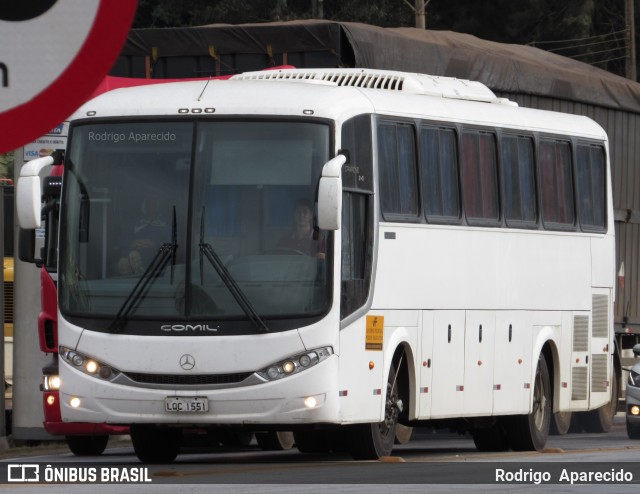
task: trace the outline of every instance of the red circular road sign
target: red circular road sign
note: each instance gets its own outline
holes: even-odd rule
[[[137,0],[1,0],[0,5],[0,153],[14,149],[46,133],[64,120],[88,98],[111,68],[127,36],[137,8]]]

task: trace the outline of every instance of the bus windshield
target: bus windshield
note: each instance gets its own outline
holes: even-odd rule
[[[328,309],[332,235],[315,227],[315,193],[323,164],[330,158],[330,128],[327,124],[292,121],[220,121],[106,122],[76,125],[71,131],[69,152],[66,160],[60,250],[60,310],[67,317],[92,330],[146,334],[178,332],[197,320],[218,333],[291,329],[301,324],[300,319],[319,317]]]

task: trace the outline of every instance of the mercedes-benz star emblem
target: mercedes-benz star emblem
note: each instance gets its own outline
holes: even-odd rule
[[[181,368],[188,371],[193,369],[195,365],[195,359],[192,355],[188,354],[185,354],[180,357],[179,364]]]

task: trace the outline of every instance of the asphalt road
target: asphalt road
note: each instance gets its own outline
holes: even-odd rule
[[[356,462],[346,455],[317,455],[301,454],[295,449],[277,452],[262,452],[255,443],[243,448],[185,448],[173,464],[144,466],[138,462],[129,443],[125,441],[112,441],[104,455],[91,457],[76,457],[63,448],[51,451],[36,448],[27,456],[23,448],[17,456],[5,455],[4,464],[36,464],[60,471],[70,468],[86,472],[125,466],[131,475],[138,474],[141,467],[148,482],[128,484],[91,485],[91,492],[175,493],[178,486],[180,494],[194,492],[239,493],[328,492],[397,492],[401,493],[426,492],[529,492],[534,489],[546,492],[639,492],[640,484],[640,441],[628,440],[623,415],[616,418],[612,432],[605,434],[570,434],[550,437],[546,449],[541,452],[478,453],[470,436],[437,433],[424,429],[417,430],[411,442],[395,448],[392,456],[379,461]],[[87,492],[87,485],[9,483],[0,486],[0,493],[12,491],[27,494],[34,492],[73,492],[81,487]],[[598,475],[606,477],[598,482]],[[45,454],[31,455],[40,451]]]

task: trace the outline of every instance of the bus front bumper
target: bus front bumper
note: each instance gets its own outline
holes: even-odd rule
[[[64,384],[60,391],[60,401],[62,420],[66,422],[77,422],[123,424],[142,423],[195,425],[200,424],[288,424],[339,423],[338,356],[332,356],[311,369],[279,380],[255,385],[220,389],[153,389],[135,386],[125,386],[99,380],[79,372],[66,364],[61,363],[61,377]],[[175,401],[175,398],[185,401],[206,400],[206,411],[168,411],[167,401]],[[65,390],[74,390],[70,394]]]

